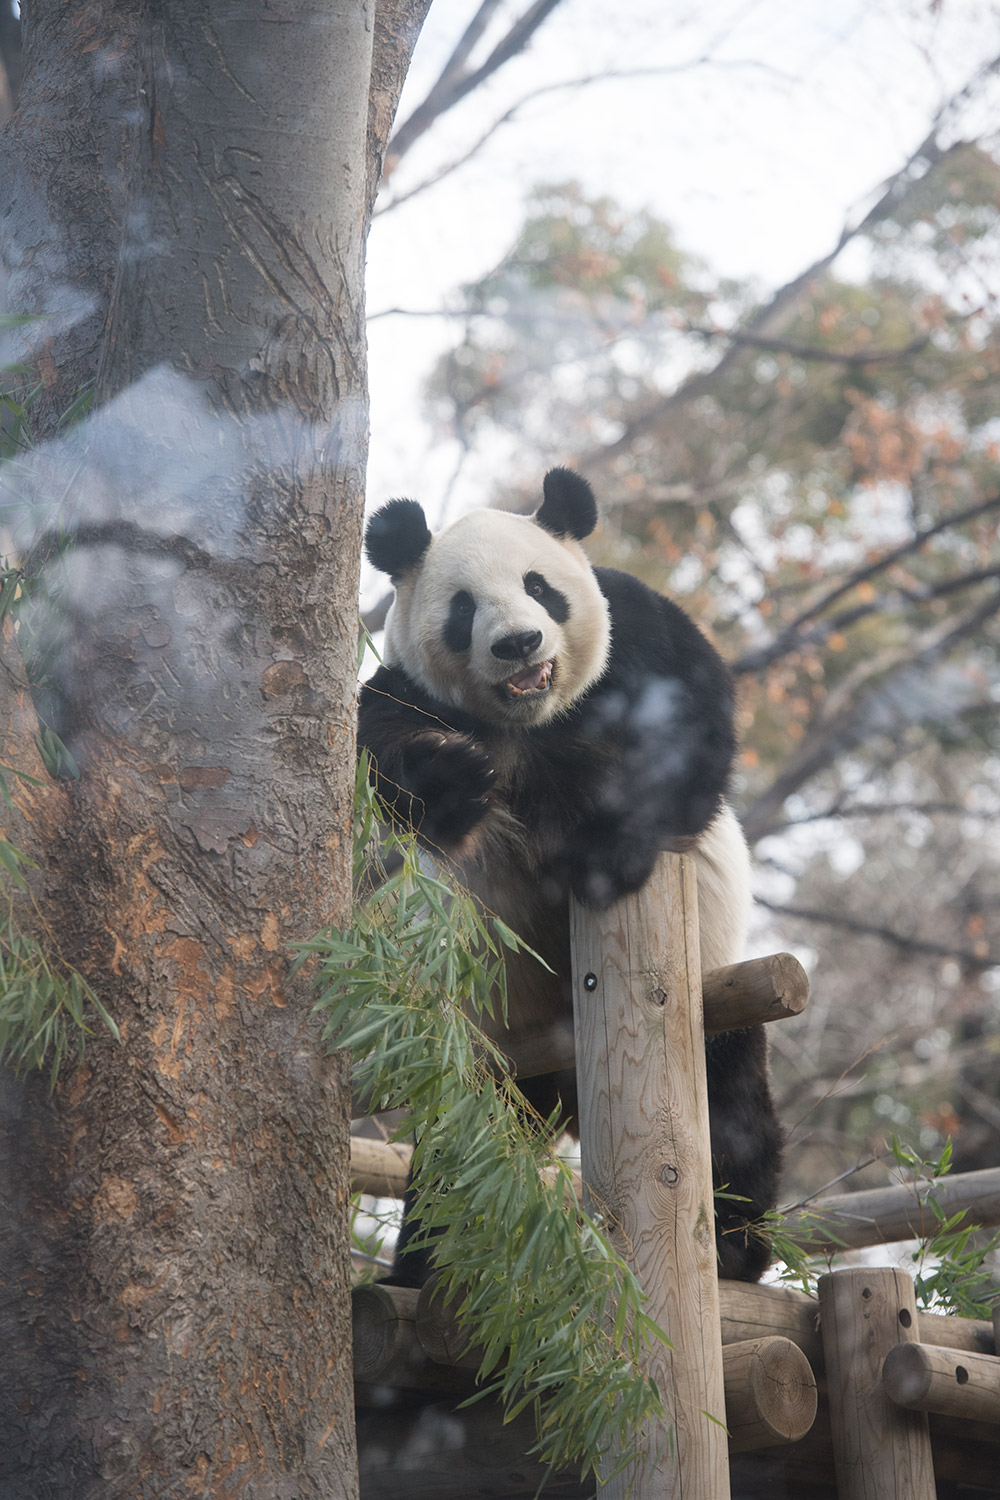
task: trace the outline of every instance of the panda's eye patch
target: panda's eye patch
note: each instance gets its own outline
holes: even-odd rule
[[[443,636],[446,646],[454,652],[467,651],[471,645],[473,621],[476,607],[474,598],[465,590],[460,590],[451,598],[448,616],[444,629]]]
[[[570,613],[568,599],[558,590],[548,583],[544,576],[536,572],[530,572],[525,575],[523,580],[525,591],[530,597],[538,601],[554,621],[559,624],[565,623]]]

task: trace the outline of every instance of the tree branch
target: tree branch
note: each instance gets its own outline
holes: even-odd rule
[[[985,956],[944,943],[940,943],[907,935],[846,914],[810,908],[802,908],[774,902],[757,896],[754,903],[774,913],[829,926],[861,936],[872,936],[906,953],[952,958],[978,972],[1000,965],[1000,956]]]
[[[478,69],[468,71],[465,66],[468,56],[496,6],[496,0],[484,1],[439,78],[423,101],[396,131],[389,144],[382,180],[387,181],[404,155],[438,118],[453,107],[512,58],[524,50],[540,26],[562,0],[535,0],[509,30]]]
[[[993,590],[988,598],[955,622],[948,621],[925,632],[916,645],[892,649],[859,664],[831,693],[797,754],[793,756],[769,788],[755,799],[743,818],[747,836],[754,841],[773,831],[786,799],[830,765],[841,754],[862,744],[868,736],[885,731],[885,717],[871,712],[873,692],[860,693],[877,678],[879,691],[899,672],[915,670],[947,655],[962,641],[973,634],[1000,611],[1000,590]]]
[[[741,330],[688,324],[683,326],[682,331],[705,339],[722,338],[735,344],[788,355],[802,360],[828,362],[842,365],[863,367],[874,364],[897,362],[920,352],[930,341],[926,335],[896,349],[875,349],[868,351],[841,352]]]
[[[911,813],[928,817],[938,816],[967,817],[990,821],[1000,818],[1000,810],[981,811],[963,804],[942,801],[911,802],[854,803],[845,807],[836,802],[823,809],[773,824],[769,830],[772,834],[818,822],[856,818],[872,818],[884,816],[898,817],[901,813]]]
[[[932,169],[965,147],[966,142],[956,142],[944,149],[938,144],[937,137],[945,107],[939,114],[931,131],[893,177],[889,179],[876,203],[854,224],[845,223],[835,244],[829,251],[776,291],[767,303],[752,316],[740,333],[745,337],[771,337],[777,335],[783,322],[813,282],[826,273],[847,245],[899,209],[912,189],[924,180]],[[610,462],[628,450],[635,438],[654,427],[673,411],[711,393],[721,379],[743,355],[743,346],[733,340],[729,349],[712,368],[689,376],[678,388],[630,421],[621,436],[613,442],[591,451],[577,460],[577,467],[586,472]]]
[[[916,533],[907,541],[855,572],[816,601],[789,623],[769,645],[747,653],[731,664],[731,670],[737,675],[750,672],[759,673],[789,651],[800,649],[804,642],[800,634],[803,625],[816,618],[837,601],[905,557],[921,549],[927,541],[947,530],[961,526],[1000,509],[1000,495],[956,513],[944,517],[933,525]],[[829,629],[838,628],[831,623]]]
[[[472,159],[500,128],[509,123],[528,105],[544,97],[562,92],[579,90],[599,83],[627,81],[676,74],[707,65],[713,60],[706,55],[679,64],[604,71],[541,86],[528,92],[499,116],[477,139],[470,148],[429,177],[394,197],[376,211],[376,216],[389,212],[421,193],[437,185]],[[748,67],[761,65],[748,62],[714,65]],[[429,313],[416,313],[412,316],[433,316]]]

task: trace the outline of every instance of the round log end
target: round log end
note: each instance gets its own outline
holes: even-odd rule
[[[799,1441],[810,1429],[815,1419],[817,1407],[817,1389],[813,1371],[804,1353],[788,1339],[780,1336],[770,1336],[726,1346],[724,1352],[727,1422],[730,1434],[730,1452],[740,1452]]]

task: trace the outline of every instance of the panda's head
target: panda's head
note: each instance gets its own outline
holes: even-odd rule
[[[511,726],[541,724],[568,708],[604,671],[611,645],[608,606],[579,542],[596,526],[596,505],[588,483],[566,469],[555,469],[545,476],[541,508],[531,517],[484,509],[472,511],[439,533],[432,534],[417,501],[392,500],[371,518],[365,538],[366,555],[376,568],[389,574],[397,592],[386,623],[384,657],[387,665],[401,667],[411,679],[443,701],[491,724]]]

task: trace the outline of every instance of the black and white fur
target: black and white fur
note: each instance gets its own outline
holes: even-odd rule
[[[645,883],[662,849],[692,849],[698,873],[702,968],[716,968],[741,958],[750,906],[749,857],[738,823],[723,799],[735,749],[732,681],[720,657],[680,608],[627,573],[590,566],[580,543],[596,526],[596,505],[588,484],[570,471],[556,468],[545,477],[541,507],[532,518],[493,510],[472,511],[435,536],[416,501],[394,500],[373,515],[365,547],[372,565],[390,575],[397,592],[385,627],[384,664],[362,689],[358,735],[377,767],[378,791],[394,817],[416,828],[425,847],[456,862],[463,881],[551,964],[553,975],[525,957],[508,958],[508,1041],[519,1051],[572,1024],[567,894],[601,908]],[[768,1242],[747,1227],[775,1202],[781,1140],[768,1085],[765,1038],[759,1028],[712,1037],[706,1045],[715,1181],[748,1201],[716,1200],[720,1275],[755,1280],[768,1264]],[[572,1073],[518,1079],[530,1102],[546,1114],[561,1096],[570,1125],[576,1098]],[[405,1226],[397,1279],[422,1279],[427,1267],[414,1253],[408,1272]]]

